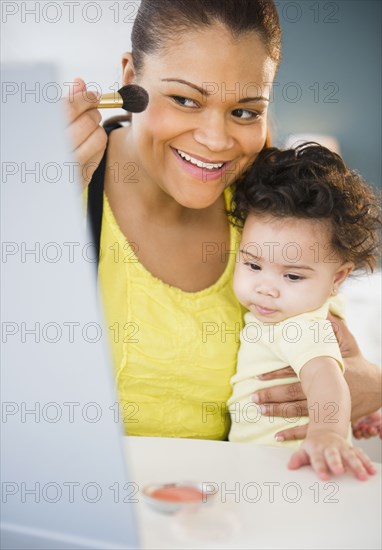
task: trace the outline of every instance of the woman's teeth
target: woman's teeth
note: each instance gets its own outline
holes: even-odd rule
[[[222,168],[222,166],[226,163],[219,163],[215,164],[211,163],[205,163],[201,161],[190,156],[182,151],[178,150],[177,149],[178,154],[185,160],[199,167],[199,168],[203,168],[209,170],[216,170]]]

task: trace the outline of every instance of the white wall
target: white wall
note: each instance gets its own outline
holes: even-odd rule
[[[122,2],[101,1],[93,2],[63,1],[29,1],[1,2],[2,16],[2,25],[1,52],[2,62],[46,61],[55,63],[58,69],[58,81],[65,97],[68,88],[63,84],[78,76],[89,82],[96,82],[104,93],[118,89],[121,83],[120,66],[121,54],[131,48],[130,35],[134,18],[140,2],[133,0]],[[104,111],[105,118],[111,117],[110,111]],[[112,115],[124,112],[114,108]]]

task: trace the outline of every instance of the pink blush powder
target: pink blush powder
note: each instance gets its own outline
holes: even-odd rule
[[[150,496],[156,499],[169,502],[201,502],[203,499],[203,492],[196,488],[188,486],[176,486],[172,487],[172,486],[159,488],[151,492]]]

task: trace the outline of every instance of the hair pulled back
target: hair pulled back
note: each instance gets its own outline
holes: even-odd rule
[[[235,39],[252,32],[257,33],[272,60],[279,66],[281,55],[281,30],[277,11],[273,0],[142,0],[132,31],[132,53],[137,74],[142,70],[145,55],[154,54],[164,48],[181,34],[190,30],[197,30],[210,27],[217,23],[223,24]]]
[[[135,70],[138,78],[143,69],[145,57],[163,51],[184,33],[211,27],[215,24],[222,24],[231,34],[234,40],[250,33],[256,33],[261,40],[270,57],[278,67],[281,60],[281,28],[277,11],[273,0],[142,0],[133,26],[131,38],[132,44],[132,54]],[[119,115],[107,120],[104,125],[131,120],[131,114]],[[270,146],[270,139],[268,135],[266,145]]]

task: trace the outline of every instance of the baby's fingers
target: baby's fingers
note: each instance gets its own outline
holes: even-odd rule
[[[294,453],[291,457],[288,464],[288,469],[297,469],[302,466],[310,464],[322,480],[326,480],[330,479],[329,472],[326,462],[321,452],[312,452],[308,453],[305,449],[301,449]]]
[[[354,446],[354,451],[357,456],[362,463],[365,469],[368,474],[372,475],[376,474],[377,471],[375,467],[370,459],[364,452],[361,448],[355,447]]]
[[[301,449],[293,453],[288,463],[288,468],[292,470],[297,469],[303,466],[311,464],[310,463],[310,459],[308,453],[303,449]]]
[[[327,462],[323,453],[319,451],[315,452],[310,452],[310,459],[312,467],[318,475],[320,479],[325,481],[330,479],[330,474]]]
[[[344,466],[342,461],[341,454],[338,448],[331,446],[324,449],[324,455],[326,462],[332,473],[336,475],[340,475],[344,473]]]
[[[368,472],[364,465],[364,459],[367,458],[365,454],[361,460],[361,454],[356,452],[356,449],[352,448],[348,448],[342,452],[342,456],[345,463],[348,467],[355,475],[357,479],[363,481],[368,479]]]

